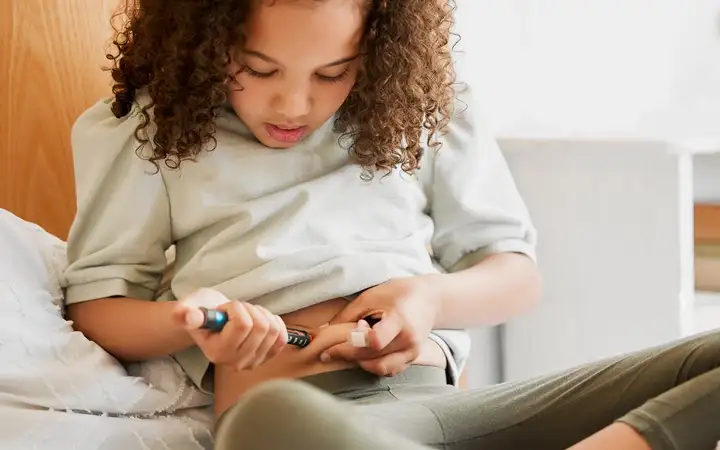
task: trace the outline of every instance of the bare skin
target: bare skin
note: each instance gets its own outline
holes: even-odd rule
[[[282,316],[288,327],[309,331],[313,338],[311,344],[304,348],[286,346],[274,357],[253,370],[237,371],[228,366],[217,366],[215,370],[215,411],[218,416],[237,401],[249,389],[267,380],[298,378],[315,374],[357,367],[356,363],[344,360],[325,362],[320,361],[320,354],[329,348],[347,341],[350,331],[356,327],[356,323],[347,323],[326,325],[348,302],[343,299],[335,299]],[[446,364],[445,355],[434,341],[427,339],[421,348],[419,357],[412,364],[434,366],[444,368]]]
[[[82,332],[119,359],[127,361],[136,361],[162,357],[185,349],[195,344],[203,346],[202,341],[196,343],[186,329],[172,318],[179,311],[185,311],[185,305],[180,302],[153,302],[123,298],[109,298],[69,305],[68,316],[74,323],[75,329]],[[280,346],[274,355],[267,355],[256,360],[247,360],[239,369],[235,359],[230,358],[226,364],[215,364],[215,410],[218,415],[238,400],[248,389],[267,380],[281,378],[290,379],[357,366],[355,362],[338,360],[329,362],[321,362],[320,355],[323,351],[348,340],[349,332],[358,324],[349,323],[326,325],[348,302],[343,299],[333,299],[280,317],[288,327],[310,331],[314,342],[302,349],[286,345]],[[445,368],[446,362],[445,355],[433,340],[427,339],[421,347],[419,355],[411,364],[430,365]],[[195,295],[209,302],[206,290]],[[222,356],[231,355],[230,351],[221,351]],[[269,344],[276,340],[272,337],[266,338]],[[212,303],[202,303],[213,308]],[[220,298],[221,303],[227,299]]]
[[[365,16],[362,0],[317,3],[299,2],[277,2],[270,6],[264,4],[256,8],[247,24],[247,35],[244,48],[235,48],[229,71],[237,75],[229,87],[228,99],[238,116],[260,142],[270,148],[289,149],[310,133],[325,124],[338,110],[349,94],[355,82],[360,60],[359,56]],[[298,135],[288,139],[282,139],[276,128],[298,128]]]

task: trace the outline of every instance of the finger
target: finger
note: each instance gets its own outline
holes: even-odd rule
[[[191,336],[211,362],[218,364],[224,364],[232,361],[236,358],[237,349],[242,341],[244,335],[247,335],[252,326],[252,322],[249,317],[244,311],[243,305],[239,302],[227,302],[216,307],[228,315],[228,322],[220,332],[216,332],[211,330],[200,329],[188,330]]]
[[[371,326],[364,320],[360,320],[357,324],[356,328],[350,332],[349,342],[355,347],[362,348],[368,348],[368,332]]]
[[[288,340],[288,334],[286,326],[283,320],[278,316],[274,314],[274,318],[277,324],[276,325],[279,330],[279,333],[277,337],[275,342],[271,348],[268,353],[268,359],[274,356],[287,344]]]
[[[349,342],[349,336],[352,330],[357,326],[352,323],[345,323],[341,324],[329,325],[324,326],[322,332],[319,332],[319,328],[306,330],[313,336],[309,344],[303,351],[303,356],[309,362],[315,362],[319,359],[321,354],[327,350],[337,345]]]
[[[173,322],[182,328],[190,330],[199,328],[202,324],[204,320],[204,316],[202,312],[198,307],[183,301],[177,301],[173,307],[172,316]]]
[[[174,324],[184,329],[186,324],[185,321],[185,316],[187,312],[187,306],[182,303],[178,301],[174,305],[171,313],[171,317]]]
[[[274,347],[278,340],[279,335],[281,334],[275,316],[266,309],[260,306],[256,306],[256,309],[265,317],[269,327],[264,339],[259,345],[255,354],[254,361],[250,368],[255,368],[258,366],[268,358],[270,350]]]
[[[383,349],[396,339],[403,330],[404,326],[404,321],[399,314],[392,312],[383,315],[382,319],[367,332],[367,344],[369,348],[379,351]]]
[[[182,302],[176,302],[173,308],[172,315],[173,322],[180,327],[184,329],[189,329],[198,328],[198,326],[194,326],[193,327],[194,323],[189,323],[188,319],[192,319],[188,315],[194,311],[199,312],[202,316],[202,312],[198,308],[194,308],[189,305]]]
[[[199,329],[204,321],[204,316],[199,308],[203,306],[209,308],[213,308],[223,304],[228,303],[228,299],[217,290],[207,288],[203,288],[196,291],[184,298],[176,302],[173,312],[173,320],[177,325],[182,327],[190,333],[195,342],[199,344],[206,341],[211,335],[210,330],[201,330]]]
[[[199,329],[203,324],[205,320],[205,316],[201,310],[197,308],[188,308],[184,316],[185,325],[187,329]]]
[[[199,344],[207,342],[213,334],[212,330],[209,330],[200,328],[204,322],[204,314],[199,309],[193,308],[189,308],[184,317],[185,329],[191,336],[195,342]]]
[[[261,311],[252,305],[247,305],[247,311],[251,316],[253,323],[252,329],[240,346],[238,350],[239,357],[237,363],[237,367],[242,370],[253,364],[259,348],[265,339],[270,329],[270,324]]]
[[[270,359],[277,355],[287,344],[287,337],[283,337],[281,333],[276,339],[274,343],[268,352],[266,360]]]
[[[329,321],[329,325],[352,322],[356,322],[361,318],[366,316],[365,311],[366,313],[367,309],[363,307],[361,302],[358,301],[360,297],[357,299],[351,302],[346,306],[339,312]]]
[[[376,308],[373,307],[375,294],[373,288],[370,288],[348,303],[329,323],[332,324],[355,322],[376,312]]]
[[[326,362],[335,359],[355,360],[359,359],[376,358],[377,354],[367,349],[367,333],[370,328],[369,324],[363,320],[359,320],[354,328],[350,331],[348,339],[339,345],[333,345],[321,354],[321,360]]]
[[[178,301],[173,310],[172,315],[173,322],[179,327],[186,330],[196,344],[200,345],[206,341],[210,334],[210,330],[199,329],[204,320],[204,315],[198,308],[179,302]]]
[[[415,359],[413,350],[406,350],[408,351],[395,352],[372,360],[360,361],[359,365],[365,370],[380,376],[394,376],[400,373],[406,369],[411,361]]]
[[[228,316],[228,320],[221,332],[215,333],[217,345],[224,347],[222,351],[233,355],[252,331],[255,325],[254,318],[249,312],[249,305],[236,301],[231,301],[218,307],[217,309],[226,312]]]
[[[288,339],[288,333],[286,325],[280,316],[273,314],[266,310],[270,315],[270,316],[275,322],[271,322],[271,326],[275,326],[280,333],[280,337],[283,342],[287,343]]]
[[[357,348],[346,342],[335,345],[327,349],[320,354],[320,360],[325,363],[335,360],[346,360],[351,361],[359,359],[360,354],[364,349]]]
[[[350,361],[371,360],[395,352],[405,350],[405,347],[399,342],[390,344],[380,351],[368,348],[362,348],[354,347],[351,343],[343,342],[343,343],[335,345],[322,352],[320,356],[321,361],[328,362],[334,360],[345,360]]]

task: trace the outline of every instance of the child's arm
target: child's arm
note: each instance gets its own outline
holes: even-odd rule
[[[480,325],[489,326],[500,324],[511,318],[527,311],[539,301],[541,286],[540,274],[534,262],[524,255],[513,253],[503,253],[490,256],[465,270],[436,277],[435,292],[439,292],[440,309],[435,326],[439,328],[472,328]]]
[[[74,322],[74,328],[99,345],[118,359],[129,362],[145,360],[169,355],[192,346],[194,342],[188,333],[174,322],[172,313],[176,302],[158,302],[126,298],[105,298],[69,305],[67,309],[68,318]]]
[[[430,278],[442,304],[437,328],[462,328],[501,323],[530,309],[540,298],[540,278],[535,263],[536,232],[525,205],[502,153],[489,129],[477,113],[477,100],[473,99],[470,86],[460,85],[457,92],[458,100],[442,145],[437,154],[431,154],[427,167],[426,183],[430,200],[430,213],[435,224],[432,246],[435,258],[450,273]]]
[[[77,206],[77,212],[67,240],[68,267],[65,272],[65,300],[68,318],[75,322],[75,328],[119,358],[125,360],[140,360],[169,354],[192,343],[179,327],[172,325],[172,302],[154,302],[166,264],[165,252],[173,243],[172,223],[169,201],[162,174],[153,171],[155,166],[137,156],[138,141],[134,133],[140,122],[136,111],[121,119],[113,116],[108,100],[96,104],[80,116],[73,127],[72,140]]]

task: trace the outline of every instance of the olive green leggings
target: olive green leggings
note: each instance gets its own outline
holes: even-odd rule
[[[555,374],[518,382],[505,383],[477,390],[461,391],[445,384],[445,372],[434,367],[413,366],[394,378],[375,377],[361,370],[349,370],[319,375],[293,381],[272,381],[250,391],[220,418],[216,435],[216,450],[258,450],[281,449],[306,450],[332,449],[413,450],[436,448],[451,450],[565,449],[615,421],[625,422],[639,432],[654,449],[709,450],[716,448],[720,434],[720,332],[713,332],[643,351],[608,359]]]

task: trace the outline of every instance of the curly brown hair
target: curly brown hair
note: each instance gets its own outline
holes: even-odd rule
[[[231,75],[227,69],[232,48],[243,43],[243,27],[253,7],[263,0],[128,0],[119,16],[125,19],[112,40],[118,54],[106,56],[113,62],[110,70],[114,81],[112,111],[117,118],[130,113],[137,92],[145,88],[151,101],[141,109],[142,121],[135,133],[142,146],[150,142],[140,131],[149,126],[151,109],[154,123],[152,162],[164,161],[168,168],[177,168],[183,160],[194,159],[208,143],[215,145],[215,120],[226,98],[225,83]],[[450,45],[453,7],[448,0],[367,0],[368,6],[361,52],[363,63],[355,85],[338,112],[335,127],[358,163],[369,173],[375,170],[391,170],[397,167],[408,173],[417,169],[423,153],[423,132],[427,132],[425,143],[429,148],[439,148],[438,136],[446,130],[453,103],[455,78]]]

